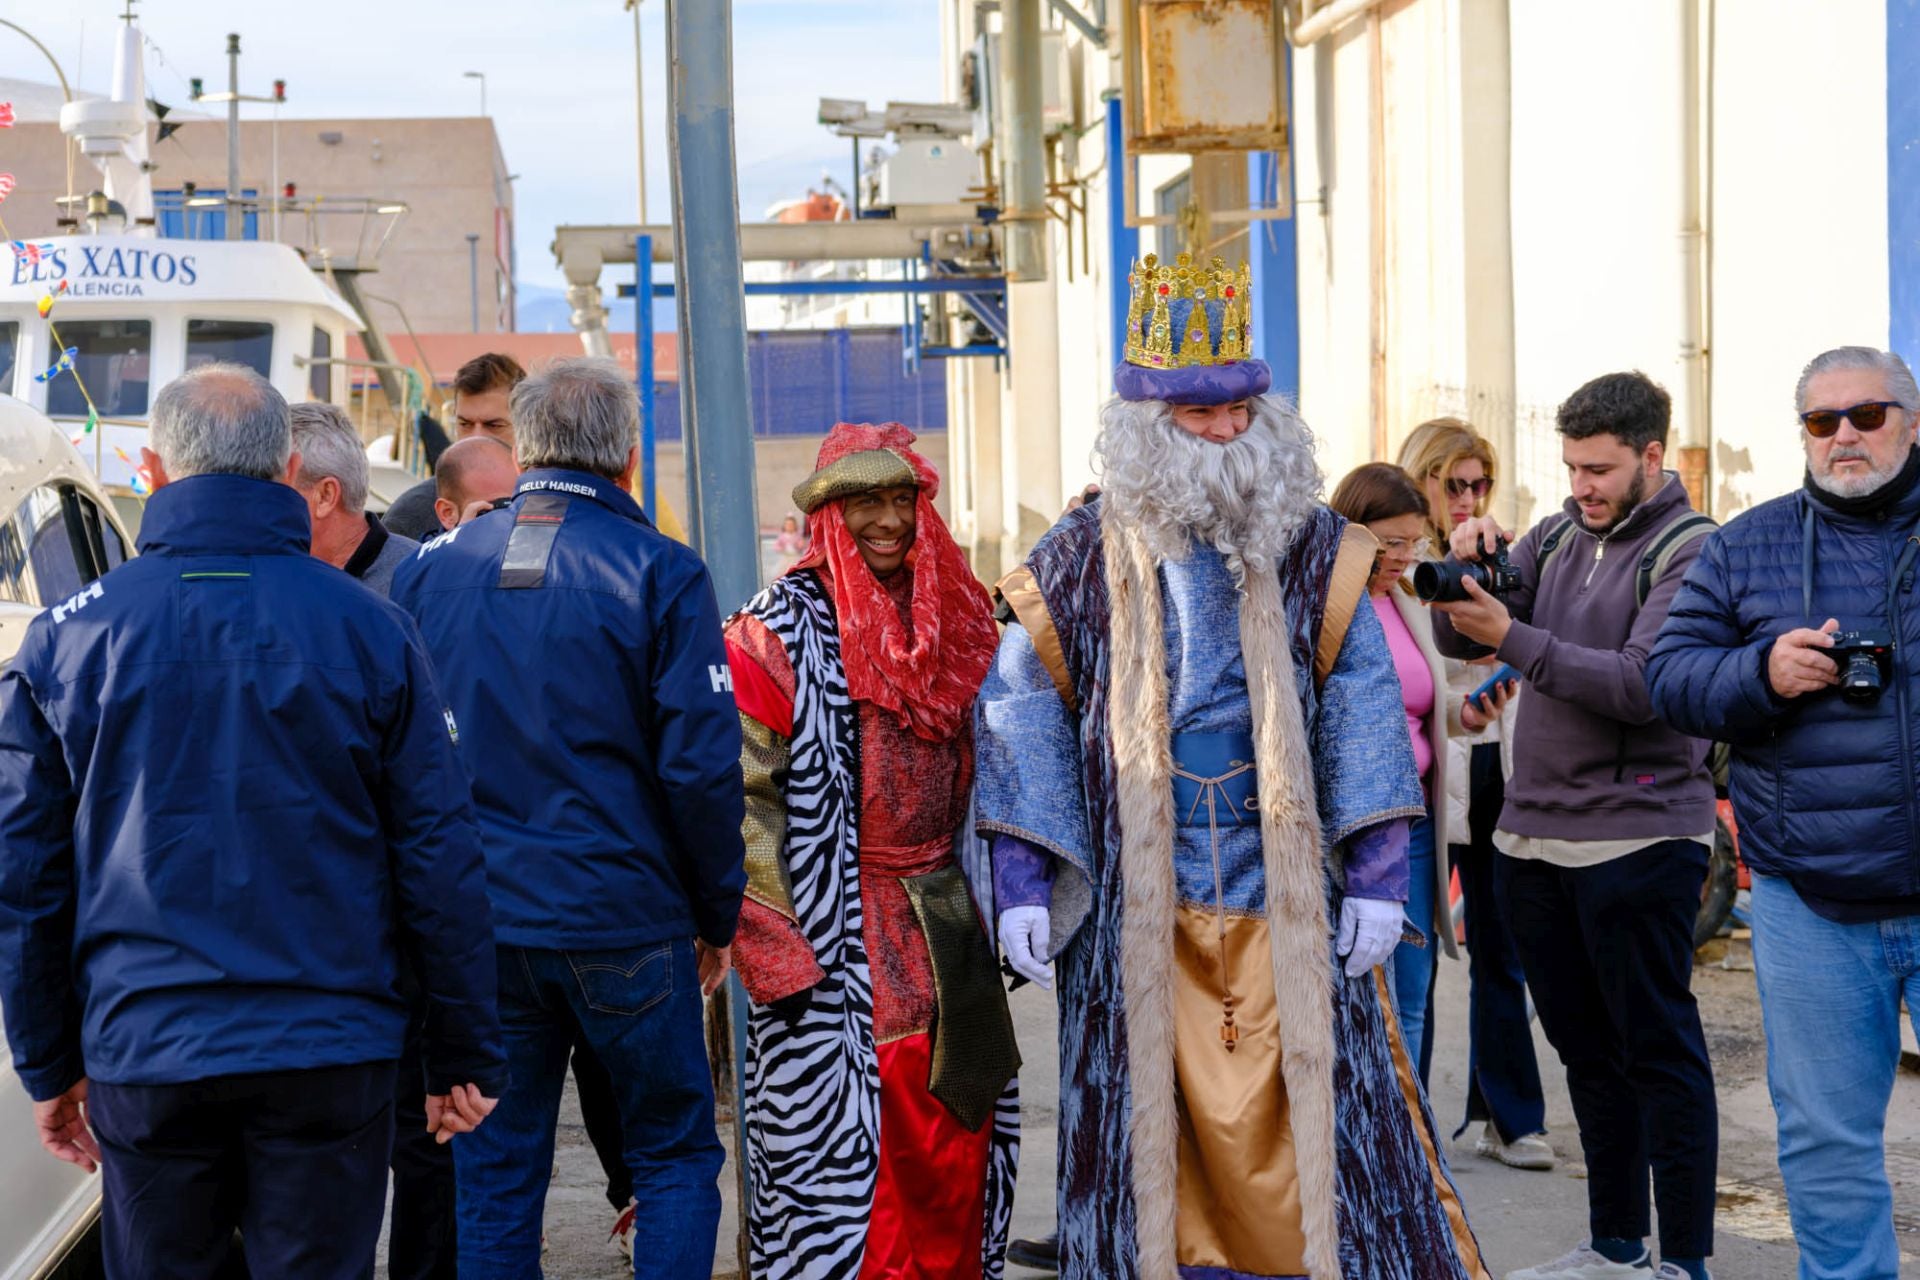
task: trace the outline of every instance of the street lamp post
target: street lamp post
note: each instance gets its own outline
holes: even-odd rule
[[[465,237],[469,250],[470,274],[470,330],[475,333],[479,332],[477,253],[478,234],[469,232]]]
[[[647,225],[647,181],[646,162],[643,54],[640,11],[643,0],[625,0],[625,6],[633,15],[635,52],[636,92],[637,177],[638,185],[638,224],[643,226]]]
[[[480,82],[481,116],[485,118],[488,114],[487,107],[487,89],[485,72],[469,70],[463,73],[463,78],[471,78],[476,79]]]

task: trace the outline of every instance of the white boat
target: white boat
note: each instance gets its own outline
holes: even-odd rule
[[[67,104],[61,126],[100,170],[104,188],[88,196],[82,232],[0,247],[0,665],[12,657],[30,620],[133,554],[145,486],[137,471],[155,395],[167,382],[194,366],[219,359],[251,366],[291,400],[346,402],[348,365],[369,365],[398,388],[412,375],[391,362],[346,360],[348,332],[362,331],[371,350],[385,352],[385,343],[343,296],[365,264],[325,259],[313,264],[293,246],[270,241],[167,238],[157,234],[146,153],[148,120],[139,32],[130,19],[119,33],[113,97]],[[99,1206],[98,1179],[45,1153],[38,1144],[29,1101],[7,1054],[0,1050],[0,1280],[61,1275],[78,1249],[83,1257]],[[411,467],[371,448],[376,494],[389,499],[415,479]],[[368,209],[391,214],[395,206],[368,200]],[[391,397],[409,407],[418,396]]]

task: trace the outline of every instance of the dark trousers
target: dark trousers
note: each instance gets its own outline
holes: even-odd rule
[[[623,1150],[641,1206],[631,1229],[635,1276],[654,1280],[705,1280],[711,1271],[722,1204],[717,1180],[725,1157],[716,1129],[693,941],[686,939],[613,950],[563,952],[498,946],[498,999],[512,1082],[484,1125],[456,1142],[461,1280],[519,1280],[539,1274],[540,1236],[554,1147],[556,1115],[574,1045],[589,1042],[611,1081],[624,1137]]]
[[[414,1001],[396,1078],[395,1105],[396,1132],[391,1158],[393,1188],[389,1237],[389,1275],[392,1280],[457,1280],[457,1232],[455,1212],[455,1178],[452,1148],[427,1132],[424,1101],[427,1090],[423,1052],[424,1004]]]
[[[1469,779],[1469,843],[1449,847],[1462,892],[1466,946],[1469,954],[1469,1081],[1464,1125],[1489,1120],[1504,1142],[1545,1130],[1545,1105],[1528,1008],[1526,982],[1519,951],[1494,892],[1495,865],[1500,856],[1492,838],[1504,801],[1505,786],[1499,743],[1473,746]]]
[[[1500,855],[1494,872],[1497,897],[1515,938],[1544,1029],[1564,1065],[1589,1175],[1590,1229],[1594,1236],[1641,1239],[1650,1233],[1649,1172],[1663,1257],[1699,1258],[1711,1254],[1717,1154],[1717,1106],[1707,1049],[1691,986],[1693,924],[1706,874],[1708,850],[1693,841],[1669,840],[1595,866],[1573,869]]]
[[[135,1086],[93,1082],[89,1091],[90,1117],[103,1154],[102,1250],[107,1276],[173,1280],[215,1276],[225,1264],[238,1228],[252,1275],[280,1280],[342,1280],[372,1276],[385,1196],[385,1175],[393,1132],[394,1062],[213,1078],[191,1084]]]
[[[625,1142],[618,1102],[612,1078],[583,1038],[574,1045],[571,1064],[584,1127],[607,1180],[606,1197],[615,1211],[624,1211],[633,1199],[632,1175],[626,1163]]]

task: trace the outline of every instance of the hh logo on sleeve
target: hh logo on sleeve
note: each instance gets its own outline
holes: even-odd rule
[[[723,692],[730,694],[735,691],[730,669],[728,666],[709,664],[708,671],[712,692],[717,694]]]

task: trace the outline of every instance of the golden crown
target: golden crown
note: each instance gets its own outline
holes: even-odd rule
[[[1190,254],[1180,253],[1172,266],[1162,265],[1153,253],[1136,263],[1128,277],[1131,293],[1125,362],[1144,367],[1164,369],[1203,365],[1222,365],[1250,359],[1250,269],[1244,263],[1233,269],[1217,256],[1205,268],[1192,265]]]

